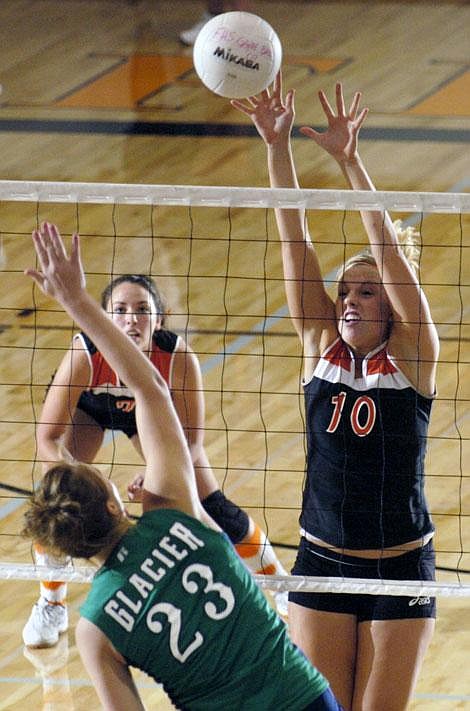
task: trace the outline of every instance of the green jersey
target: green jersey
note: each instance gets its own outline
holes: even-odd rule
[[[272,609],[225,535],[207,527],[195,519],[177,510],[157,509],[144,514],[120,541],[93,580],[91,590],[80,613],[101,630],[131,666],[141,669],[161,684],[177,708],[193,711],[237,710],[250,711],[299,711],[320,696],[329,684],[289,640],[285,624]]]

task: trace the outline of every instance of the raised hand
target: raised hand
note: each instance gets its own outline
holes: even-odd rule
[[[63,304],[72,301],[85,287],[85,277],[80,256],[79,238],[78,234],[73,234],[70,258],[67,254],[64,244],[57,227],[50,223],[44,222],[40,230],[33,230],[32,237],[41,269],[40,271],[32,268],[25,270],[25,274],[31,277],[43,292],[45,294],[52,297]]]
[[[360,91],[355,93],[348,112],[346,114],[342,86],[337,82],[336,87],[336,105],[337,113],[334,112],[324,92],[319,91],[319,99],[325,113],[328,123],[327,131],[319,132],[310,127],[303,127],[299,130],[305,135],[311,138],[322,148],[340,163],[350,161],[357,157],[358,134],[369,110],[365,108],[358,112],[361,95]]]
[[[288,91],[284,101],[282,97],[282,79],[280,71],[276,77],[272,88],[264,90],[259,96],[252,96],[243,101],[233,99],[230,103],[233,107],[250,117],[266,144],[271,145],[283,138],[289,138],[295,116],[294,107],[294,94],[293,90]]]

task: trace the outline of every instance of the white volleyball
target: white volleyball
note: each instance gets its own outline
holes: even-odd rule
[[[204,25],[196,39],[193,51],[193,59],[195,70],[205,86],[218,95],[230,98],[243,98],[258,94],[271,84],[280,68],[282,60],[282,47],[277,33],[265,20],[251,13],[237,11],[224,13],[215,16]]]

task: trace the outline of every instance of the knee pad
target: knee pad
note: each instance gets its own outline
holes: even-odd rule
[[[228,500],[221,490],[216,490],[201,502],[205,510],[229,537],[233,544],[238,543],[244,539],[248,533],[250,520],[246,512],[230,500]]]

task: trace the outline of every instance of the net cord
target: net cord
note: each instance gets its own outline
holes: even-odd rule
[[[428,213],[470,213],[470,193],[449,193],[394,191],[376,191],[238,187],[224,186],[200,186],[55,182],[37,181],[2,181],[0,183],[0,201],[12,201],[53,203],[75,203],[147,205],[230,207],[341,210],[383,210]]]
[[[470,593],[470,585],[459,583],[448,583],[441,581],[425,581],[389,580],[385,579],[375,580],[357,578],[265,575],[256,574],[253,578],[261,588],[273,591],[291,591],[344,593],[422,597],[468,597]],[[42,566],[33,564],[17,564],[13,562],[0,563],[0,580],[16,580],[59,581],[71,583],[90,583],[98,570],[93,567],[67,566],[63,568]]]

